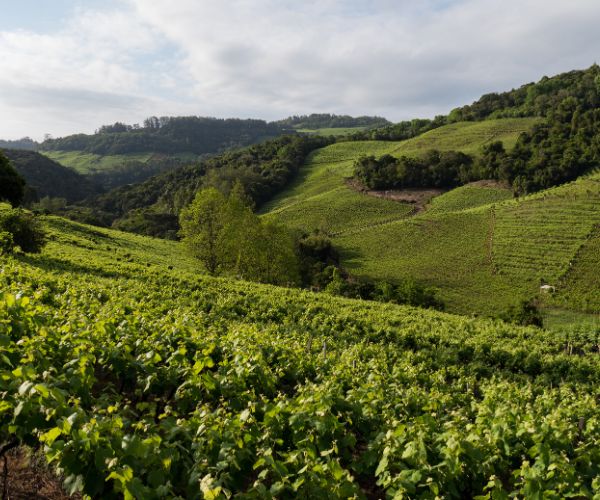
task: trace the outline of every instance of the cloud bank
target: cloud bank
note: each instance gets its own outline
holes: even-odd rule
[[[393,120],[447,113],[452,108],[472,101],[485,92],[505,90],[558,72],[591,66],[600,52],[600,4],[595,0],[575,0],[568,2],[533,0],[427,0],[420,2],[381,0],[364,1],[350,0],[232,0],[220,2],[205,0],[121,0],[104,8],[72,9],[56,31],[43,33],[0,27],[0,138],[15,138],[27,135],[39,138],[46,132],[58,135],[80,131],[91,132],[101,124],[119,121],[138,122],[148,115],[185,114],[250,117],[270,119],[313,112],[383,115]]]

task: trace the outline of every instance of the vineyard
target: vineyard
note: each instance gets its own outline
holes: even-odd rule
[[[573,311],[596,313],[600,311],[597,299],[600,286],[595,271],[597,246],[591,237],[594,227],[600,223],[598,174],[592,174],[571,183],[514,200],[512,191],[497,183],[476,182],[447,192],[432,199],[424,211],[417,213],[413,204],[372,197],[355,191],[344,182],[352,173],[354,160],[362,154],[380,156],[384,154],[413,155],[431,148],[443,150],[456,149],[475,154],[482,145],[492,140],[503,140],[507,147],[514,143],[519,132],[535,124],[535,119],[505,119],[447,125],[402,142],[366,141],[335,144],[314,152],[291,186],[262,210],[266,217],[273,217],[291,227],[305,230],[320,229],[328,231],[342,256],[342,265],[355,275],[378,280],[397,280],[412,278],[437,288],[449,311],[465,314],[475,313],[494,316],[518,301],[536,296],[544,282],[557,287],[556,297],[543,296],[543,304],[555,324],[563,323],[554,308],[563,309],[565,318]]]
[[[65,490],[102,498],[509,498],[600,498],[600,332],[591,330],[569,335],[405,307],[335,298],[318,294],[200,276],[176,244],[47,218],[50,241],[42,256],[3,257],[0,266],[0,392],[0,441],[41,448],[49,464],[63,474]],[[461,213],[464,231],[487,223],[482,209],[470,217]]]

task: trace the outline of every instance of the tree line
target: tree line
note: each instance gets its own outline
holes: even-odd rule
[[[341,128],[348,127],[381,127],[391,124],[388,120],[382,117],[376,116],[364,116],[354,117],[347,115],[340,115],[325,113],[315,113],[308,115],[296,115],[274,122],[285,127],[291,127],[299,129]]]
[[[397,158],[390,155],[385,155],[379,158],[372,156],[362,156],[354,163],[354,177],[363,185],[373,190],[390,189],[421,188],[453,188],[470,181],[473,175],[473,157],[461,152],[452,151],[442,152],[435,150],[429,150],[423,156],[418,158],[403,156]]]
[[[187,116],[189,117],[151,117],[145,120],[143,126],[134,125],[130,126],[119,122],[101,127],[93,135],[77,134],[61,138],[47,139],[38,146],[40,150],[80,151],[102,155],[113,155],[146,152],[171,154],[185,152],[198,154],[215,153],[234,147],[242,147],[276,136],[291,132],[278,124],[255,119],[222,119],[207,117]]]

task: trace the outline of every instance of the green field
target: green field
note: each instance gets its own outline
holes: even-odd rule
[[[590,331],[572,335],[429,311],[202,276],[177,244],[47,217],[44,221],[51,240],[41,255],[0,256],[0,442],[39,447],[49,464],[61,471],[67,493],[80,491],[97,498],[157,499],[162,498],[436,498],[508,498],[590,498],[600,493],[600,411],[598,333]],[[487,210],[479,208],[448,215],[461,218],[464,232],[477,228]],[[420,224],[424,233],[428,225],[416,218],[393,227]]]
[[[358,126],[360,127],[338,127],[328,128],[310,129],[306,128],[296,129],[298,133],[311,134],[325,136],[346,136],[358,132],[363,131],[369,127]]]
[[[432,199],[426,210],[415,216],[412,205],[371,197],[353,190],[344,183],[352,173],[353,161],[362,154],[416,154],[429,148],[458,149],[473,153],[489,140],[503,140],[507,145],[515,141],[518,134],[536,122],[531,119],[508,119],[485,122],[454,124],[434,130],[414,139],[398,143],[373,141],[338,143],[314,152],[291,186],[261,210],[266,217],[273,217],[291,227],[309,231],[316,228],[328,230],[342,256],[342,264],[354,274],[377,280],[395,280],[413,278],[438,288],[449,310],[454,312],[494,315],[520,300],[530,299],[538,294],[540,284],[547,283],[558,286],[557,298],[542,297],[548,308],[588,312],[600,310],[597,276],[589,270],[597,265],[597,240],[590,237],[596,224],[600,224],[600,186],[598,173],[569,184],[520,199],[513,199],[512,191],[493,184],[476,183],[458,188]]]
[[[152,153],[135,153],[116,155],[100,155],[78,151],[40,151],[40,153],[65,166],[74,169],[79,173],[85,175],[112,170],[128,162],[139,162],[146,163],[155,155]],[[168,156],[178,158],[184,160],[193,160],[197,158],[194,154],[182,153]]]

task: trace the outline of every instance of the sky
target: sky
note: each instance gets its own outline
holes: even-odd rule
[[[394,121],[445,114],[457,106],[471,103],[484,93],[506,90],[565,71],[589,67],[600,58],[600,0],[142,0],[0,0],[0,139],[58,137],[77,132],[91,133],[102,125],[116,122],[141,123],[145,117],[187,115],[274,119],[315,112],[360,115],[380,115]]]

